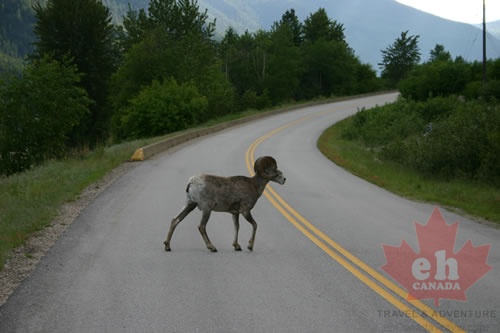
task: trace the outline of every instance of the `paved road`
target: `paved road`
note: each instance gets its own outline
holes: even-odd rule
[[[474,332],[500,332],[500,231],[441,209],[447,222],[460,221],[455,248],[457,252],[469,238],[475,245],[492,244],[487,262],[494,268],[467,291],[467,303],[441,299],[437,308],[432,300],[408,303],[399,285],[380,268],[386,262],[382,244],[398,246],[404,238],[414,249],[418,249],[413,221],[426,223],[435,206],[405,200],[353,176],[324,158],[316,149],[316,139],[326,127],[361,108],[392,101],[397,96],[390,94],[307,108],[275,116],[221,132],[186,144],[141,163],[119,179],[97,198],[68,229],[31,275],[0,310],[0,332],[421,332],[423,326],[431,330],[461,327]],[[252,213],[259,224],[254,251],[234,252],[232,246],[233,228],[230,214],[213,213],[207,230],[219,253],[207,251],[197,228],[201,212],[196,210],[179,225],[172,240],[172,253],[163,252],[163,242],[171,218],[182,209],[186,181],[192,174],[203,172],[223,175],[248,174],[248,165],[255,158],[264,154],[275,156],[287,179],[285,186],[275,184],[257,204]],[[244,246],[250,236],[251,226],[241,219],[240,242]],[[434,309],[440,311],[442,317],[432,316]]]

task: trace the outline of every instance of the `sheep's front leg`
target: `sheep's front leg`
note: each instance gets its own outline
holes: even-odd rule
[[[217,252],[217,250],[214,246],[209,239],[209,238],[206,231],[206,225],[210,217],[211,211],[204,211],[202,217],[199,227],[198,227],[203,239],[205,242],[208,249],[213,252]]]
[[[233,213],[232,215],[234,224],[235,234],[234,239],[233,246],[236,251],[241,251],[241,248],[239,244],[238,243],[239,222],[239,213]]]
[[[245,212],[247,213],[243,213],[243,215],[248,222],[251,223],[253,228],[252,233],[251,239],[249,240],[249,244],[247,248],[251,251],[253,251],[253,249],[255,238],[257,228],[257,224],[255,220],[253,218],[250,212]]]

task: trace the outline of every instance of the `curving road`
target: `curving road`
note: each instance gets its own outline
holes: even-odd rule
[[[31,275],[0,309],[0,332],[421,332],[424,327],[432,331],[449,329],[453,331],[500,332],[500,231],[441,209],[447,223],[460,221],[455,248],[457,252],[468,239],[476,245],[491,244],[488,260],[493,269],[467,291],[467,303],[442,299],[438,308],[432,300],[407,302],[404,290],[379,267],[386,263],[382,244],[398,246],[404,238],[414,249],[418,249],[413,221],[426,224],[435,206],[403,199],[355,177],[327,160],[316,148],[316,141],[321,132],[332,123],[356,112],[358,108],[394,101],[395,93],[306,108],[263,119],[192,141],[139,164],[115,182],[94,201],[67,230]],[[248,174],[254,159],[265,154],[274,156],[287,179],[286,185],[272,184],[253,210],[253,215],[259,224],[254,251],[247,251],[246,246],[252,227],[241,218],[240,241],[245,250],[237,253],[232,248],[233,227],[230,214],[213,213],[206,229],[219,253],[207,251],[197,228],[201,213],[196,210],[179,225],[172,240],[172,253],[164,252],[163,243],[170,221],[182,208],[186,181],[192,174],[203,172],[223,175]]]

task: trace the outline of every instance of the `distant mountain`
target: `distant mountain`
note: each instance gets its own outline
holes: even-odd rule
[[[201,10],[208,9],[208,14],[217,18],[217,27],[219,34],[223,34],[226,29],[231,26],[241,33],[247,30],[253,32],[260,28],[268,30],[275,21],[279,21],[286,10],[294,8],[300,20],[304,20],[310,14],[321,8],[325,8],[329,16],[344,25],[347,41],[362,61],[371,64],[376,70],[381,59],[381,50],[386,49],[404,31],[409,30],[410,35],[420,35],[419,43],[422,54],[422,60],[426,60],[436,44],[442,44],[454,57],[461,56],[469,61],[482,60],[482,32],[477,26],[451,21],[405,6],[393,0],[241,0],[220,0],[216,1],[200,0],[198,2]],[[489,58],[500,58],[500,36],[494,32],[500,30],[500,24],[489,24],[492,33],[488,34],[487,41],[488,48],[487,53]],[[131,5],[135,8],[143,8],[147,7],[148,0],[133,0]],[[107,2],[125,5],[128,0],[107,0]]]
[[[482,60],[482,31],[471,25],[447,20],[400,4],[392,0],[338,0],[331,1],[332,5],[326,8],[332,17],[345,25],[348,42],[354,49],[361,59],[374,65],[381,61],[381,55],[380,50],[384,49],[398,37],[402,31],[409,30],[410,34],[420,36],[419,43],[424,61],[428,59],[430,52],[437,44],[442,44],[454,57],[461,56],[469,61]],[[488,44],[487,55],[491,58],[500,58],[500,40],[489,34],[487,38]]]
[[[279,21],[286,10],[293,8],[301,21],[320,8],[325,8],[329,16],[344,25],[347,41],[363,63],[372,63],[374,69],[379,69],[377,64],[381,61],[381,51],[387,48],[404,31],[409,30],[410,35],[420,35],[419,43],[424,61],[428,58],[430,51],[437,44],[443,44],[453,57],[460,56],[469,61],[482,60],[482,33],[480,27],[446,20],[401,4],[393,0],[215,0],[197,0],[201,10],[208,9],[208,14],[217,20],[217,29],[220,37],[230,25],[242,34],[246,30],[251,32],[261,29],[269,30],[274,21]],[[31,49],[33,38],[31,32],[34,20],[30,11],[25,9],[36,0],[10,0],[5,4],[0,4],[0,53],[24,57]],[[133,9],[147,8],[150,0],[103,0],[103,3],[111,9],[116,22],[120,22],[127,11],[129,2]],[[489,58],[500,58],[500,21],[488,23],[487,54]],[[17,36],[20,32],[27,32],[23,35]]]
[[[487,24],[486,28],[487,32],[488,32],[496,38],[500,40],[500,19],[499,21],[489,22]],[[482,25],[477,25],[477,28],[482,29]]]

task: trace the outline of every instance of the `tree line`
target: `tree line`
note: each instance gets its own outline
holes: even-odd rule
[[[126,140],[154,136],[184,129],[212,118],[249,109],[260,109],[299,100],[364,93],[386,88],[396,88],[401,80],[408,77],[419,63],[418,36],[409,36],[407,31],[383,52],[381,79],[369,64],[362,63],[347,43],[343,24],[330,18],[325,10],[320,8],[301,22],[293,9],[289,9],[267,30],[239,33],[230,27],[219,41],[214,38],[216,21],[210,21],[206,10],[201,11],[196,0],[150,0],[148,9],[133,10],[130,6],[120,26],[113,24],[110,10],[99,0],[48,0],[34,3],[36,43],[22,74],[0,78],[0,173],[9,174],[25,170],[48,159],[62,157],[72,150]]]
[[[240,35],[232,29],[228,30],[221,41],[214,40],[215,21],[209,21],[207,12],[200,10],[196,0],[151,0],[147,10],[128,10],[121,26],[113,25],[111,11],[99,0],[66,1],[62,0],[49,0],[43,3],[36,2],[33,6],[36,21],[34,27],[36,42],[22,75],[2,78],[0,82],[0,170],[5,174],[22,171],[47,159],[64,156],[69,150],[95,146],[104,143],[163,134],[184,129],[212,118],[250,108],[263,108],[291,101],[326,96],[366,92],[379,88],[376,73],[369,65],[362,64],[346,43],[343,25],[329,18],[324,8],[312,14],[302,23],[291,8],[270,29]]]

